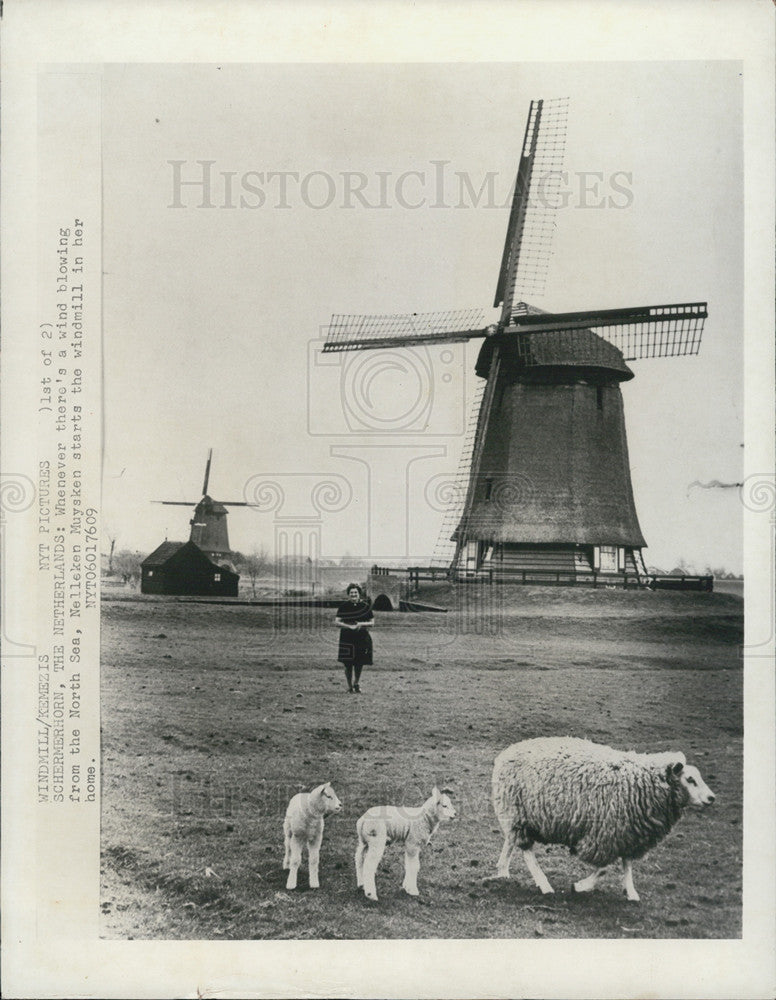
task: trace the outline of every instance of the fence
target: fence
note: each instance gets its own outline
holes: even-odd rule
[[[417,588],[421,582],[441,582],[502,584],[599,587],[630,589],[662,589],[713,592],[713,576],[643,574],[626,573],[620,574],[603,573],[598,571],[579,573],[550,570],[520,569],[509,569],[453,570],[441,567],[419,567],[395,568],[374,566],[370,571],[373,576],[404,576],[410,592]]]

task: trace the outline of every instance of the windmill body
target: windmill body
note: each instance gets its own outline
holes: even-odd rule
[[[514,340],[502,345],[487,424],[480,429],[481,452],[477,469],[471,471],[469,508],[455,530],[456,541],[460,537],[457,568],[471,572],[481,568],[503,572],[549,570],[565,574],[590,573],[593,569],[638,572],[638,553],[645,544],[636,513],[631,483],[621,384],[634,376],[619,350],[589,330],[563,345],[552,344],[552,334],[528,334],[519,351]],[[477,361],[477,374],[487,379],[493,362],[494,342],[486,339]]]
[[[493,305],[501,310],[499,323],[479,328],[473,311],[385,316],[333,316],[324,351],[374,349],[484,339],[475,372],[486,381],[469,446],[464,448],[457,486],[458,507],[448,519],[449,565],[456,574],[512,577],[550,571],[560,583],[594,571],[620,578],[644,570],[641,550],[645,545],[634,503],[620,384],[634,377],[627,361],[698,353],[707,304],[689,303],[550,314],[517,299],[527,293],[541,294],[552,249],[554,196],[562,174],[567,102],[531,102]]]
[[[190,522],[191,528],[189,540],[195,544],[212,560],[219,563],[230,560],[231,554],[229,543],[227,525],[227,508],[223,504],[213,500],[207,493],[196,505],[193,517]]]

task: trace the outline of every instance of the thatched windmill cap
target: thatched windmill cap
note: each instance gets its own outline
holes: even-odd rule
[[[228,512],[227,507],[221,503],[212,499],[209,495],[204,495],[196,506],[197,509],[201,509],[208,512],[210,514],[227,514]]]
[[[631,380],[635,375],[626,364],[621,351],[603,337],[588,328],[567,330],[545,331],[491,336],[484,341],[476,363],[476,374],[481,377],[487,377],[495,344],[500,342],[502,349],[502,360],[512,369],[525,373],[548,374],[554,372],[562,376],[573,372],[575,376],[583,374],[596,375],[623,381]],[[546,315],[545,311],[529,305],[520,303],[519,315]]]

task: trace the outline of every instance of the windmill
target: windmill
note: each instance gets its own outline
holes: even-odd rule
[[[553,215],[562,169],[568,107],[568,100],[531,101],[494,300],[501,313],[496,324],[482,326],[484,310],[379,316],[333,315],[323,352],[392,348],[484,339],[474,370],[483,379],[463,456],[462,483],[447,522],[448,560],[451,569],[469,574],[550,571],[566,579],[595,570],[620,576],[645,570],[640,550],[646,545],[637,518],[632,489],[620,383],[634,378],[627,361],[698,353],[707,303],[685,303],[558,313],[544,312],[520,300],[525,295],[543,292],[555,225]]]
[[[227,526],[227,507],[242,506],[256,506],[245,501],[217,502],[207,494],[212,458],[212,447],[208,453],[202,490],[202,497],[198,502],[176,501],[153,501],[167,505],[194,506],[194,514],[190,521],[191,529],[189,540],[195,544],[212,560],[217,563],[228,562],[231,556],[229,545]]]

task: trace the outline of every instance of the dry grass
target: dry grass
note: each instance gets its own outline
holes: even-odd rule
[[[361,697],[346,695],[329,609],[274,609],[161,601],[106,601],[103,608],[103,932],[106,936],[177,938],[735,937],[740,936],[742,751],[741,601],[732,596],[507,588],[492,607],[463,606],[448,615],[377,614],[375,667],[366,669]],[[518,859],[510,882],[489,882],[501,844],[489,799],[490,774],[496,753],[514,740],[549,734],[574,734],[636,750],[683,749],[719,797],[710,811],[688,814],[664,842],[634,867],[642,904],[626,903],[613,873],[590,896],[574,897],[567,887],[587,869],[563,848],[538,849],[556,895],[542,898]],[[355,820],[367,807],[382,802],[419,804],[435,782],[453,788],[459,817],[440,831],[421,859],[419,900],[403,894],[400,852],[389,848],[378,876],[379,904],[370,904],[354,887]],[[309,891],[304,868],[296,892],[284,891],[282,817],[291,794],[330,779],[344,804],[343,813],[328,820],[321,859],[321,890]],[[457,596],[439,589],[428,598],[456,606]]]

